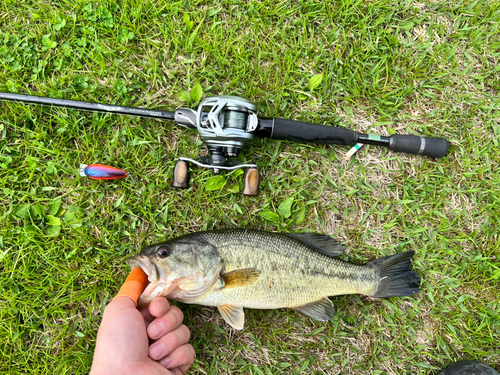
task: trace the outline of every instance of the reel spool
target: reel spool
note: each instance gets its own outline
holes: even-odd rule
[[[449,141],[444,137],[423,137],[412,135],[394,134],[388,137],[377,135],[364,134],[343,128],[278,118],[257,118],[255,104],[245,99],[234,96],[225,96],[211,97],[202,101],[197,111],[186,108],[179,108],[174,112],[134,107],[126,107],[114,105],[0,92],[0,100],[69,108],[88,111],[136,116],[170,121],[175,120],[179,125],[189,128],[197,129],[208,148],[209,154],[205,157],[199,157],[199,161],[180,157],[176,165],[172,187],[187,188],[189,183],[189,167],[190,163],[206,168],[213,169],[214,173],[219,173],[221,169],[230,170],[246,168],[244,195],[258,195],[260,176],[256,164],[242,164],[238,160],[231,161],[230,158],[236,157],[244,146],[252,141],[254,136],[279,140],[303,143],[342,145],[368,144],[386,147],[393,151],[426,156],[434,158],[443,158],[449,151]],[[109,176],[109,170],[105,173],[101,171],[98,176]],[[121,175],[115,178],[125,177]]]
[[[245,186],[242,194],[253,196],[258,195],[260,178],[256,164],[241,164],[241,161],[235,160],[231,161],[230,158],[237,157],[242,148],[253,140],[255,131],[259,121],[256,114],[257,108],[251,101],[235,96],[219,96],[205,99],[200,104],[197,111],[185,108],[178,109],[175,113],[175,121],[180,125],[197,128],[202,140],[207,146],[209,152],[207,156],[200,156],[198,161],[182,157],[178,160],[175,167],[172,186],[178,188],[187,188],[189,181],[189,164],[192,163],[201,167],[213,169],[214,173],[220,173],[220,170],[233,170],[243,168],[250,168],[245,175]],[[246,178],[250,174],[253,178]]]

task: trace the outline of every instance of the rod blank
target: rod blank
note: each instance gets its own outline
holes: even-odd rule
[[[104,113],[110,113],[124,115],[137,116],[165,120],[174,120],[175,113],[166,111],[152,110],[143,108],[120,106],[108,104],[87,102],[54,98],[10,93],[0,92],[0,100],[4,100],[30,104],[36,104],[46,106],[54,106],[89,111],[94,111]]]

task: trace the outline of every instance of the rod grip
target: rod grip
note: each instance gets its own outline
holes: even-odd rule
[[[397,152],[402,152],[412,154],[424,155],[430,157],[439,158],[443,157],[447,154],[449,147],[448,141],[444,138],[420,137],[412,135],[400,135],[396,134],[390,136],[389,150],[390,149]]]
[[[355,143],[357,139],[357,135],[354,131],[342,128],[303,122],[285,119],[275,118],[271,136],[272,139],[293,141],[294,142],[324,144],[351,145]]]

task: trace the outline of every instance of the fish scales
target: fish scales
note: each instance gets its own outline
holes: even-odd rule
[[[250,308],[263,308],[298,307],[327,296],[357,293],[367,294],[374,289],[376,281],[375,270],[341,261],[318,253],[309,246],[294,238],[274,233],[262,235],[263,232],[251,230],[232,230],[228,231],[203,232],[199,235],[215,246],[224,261],[223,273],[239,269],[255,268],[262,272],[258,280],[252,285],[242,288],[216,288],[201,298],[189,302],[199,304],[215,306],[228,301]]]
[[[131,267],[139,266],[148,274],[149,284],[139,299],[139,307],[147,306],[156,296],[163,296],[186,303],[210,306],[217,306],[225,321],[236,329],[242,329],[244,324],[244,308],[272,309],[285,307],[292,308],[316,320],[327,321],[333,317],[334,307],[328,296],[344,294],[365,294],[377,298],[411,295],[419,291],[420,278],[411,268],[412,251],[377,259],[365,265],[355,265],[334,258],[343,253],[343,248],[329,236],[308,233],[287,235],[248,229],[228,229],[194,233],[149,246],[139,255],[128,260]]]

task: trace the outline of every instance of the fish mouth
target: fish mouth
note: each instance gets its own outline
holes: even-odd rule
[[[176,288],[177,286],[167,282],[167,278],[165,272],[146,256],[137,255],[126,260],[131,268],[140,267],[145,272],[148,277],[149,284],[138,299],[138,307],[141,308],[147,307],[152,300],[159,295],[166,295]]]
[[[186,302],[199,298],[210,290],[219,278],[218,277],[222,268],[222,264],[208,277],[197,270],[193,270],[187,275],[176,278],[171,274],[169,269],[167,272],[148,257],[144,255],[137,255],[126,260],[132,269],[136,267],[140,267],[148,277],[149,284],[138,299],[138,308],[145,308],[156,296],[164,296],[169,299],[173,299]]]
[[[126,260],[132,269],[136,267],[140,267],[146,274],[150,283],[157,283],[161,279],[163,275],[163,271],[153,262],[146,256],[140,256],[135,256]]]

